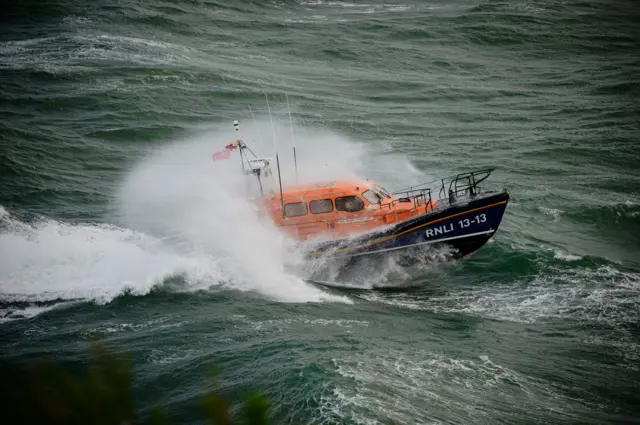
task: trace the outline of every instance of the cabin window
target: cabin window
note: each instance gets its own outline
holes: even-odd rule
[[[286,217],[290,217],[303,216],[307,214],[307,207],[305,202],[299,202],[295,203],[289,203],[284,205],[284,214]]]
[[[390,193],[380,186],[376,185],[374,188],[375,189],[381,193],[384,196],[388,198],[392,198],[392,196]]]
[[[364,203],[359,197],[355,196],[348,196],[344,197],[339,197],[335,199],[336,206],[336,210],[340,211],[355,212],[362,210],[364,207]]]
[[[320,200],[316,200],[310,201],[309,205],[311,213],[315,214],[328,213],[333,211],[333,203],[331,199],[324,199]]]
[[[381,198],[378,194],[371,190],[368,190],[362,193],[363,197],[370,203],[375,205],[380,203]]]

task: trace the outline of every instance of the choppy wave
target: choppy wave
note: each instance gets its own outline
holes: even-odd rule
[[[246,385],[269,388],[286,422],[308,422],[309,416],[319,423],[432,423],[612,422],[637,417],[638,328],[640,291],[637,124],[638,68],[637,14],[631,2],[529,1],[490,2],[290,0],[142,2],[127,0],[111,4],[62,1],[51,3],[15,2],[1,18],[0,158],[5,166],[0,179],[0,315],[7,358],[44,350],[63,358],[94,332],[126,342],[141,363],[135,392],[161,391],[181,421],[203,386],[191,378],[204,361],[219,363],[232,393]],[[294,181],[285,92],[290,96],[301,178],[331,177],[346,171],[371,177],[391,189],[478,168],[497,167],[486,187],[506,186],[513,198],[493,240],[470,258],[450,263],[443,252],[431,252],[431,260],[408,269],[399,258],[349,267],[301,264],[298,255],[234,195],[235,182],[215,171],[209,155],[235,137],[230,122],[239,118],[244,138],[271,156],[274,149],[263,93],[269,93],[285,182]],[[328,289],[305,281],[309,276],[349,287]],[[253,107],[264,141],[255,130],[246,106]]]
[[[401,350],[373,356],[364,353],[345,358],[333,358],[337,373],[346,380],[322,393],[316,419],[322,423],[343,420],[359,424],[375,424],[388,422],[407,423],[419,418],[428,423],[464,423],[471,418],[476,423],[494,423],[499,420],[518,421],[524,416],[540,420],[576,420],[587,418],[598,407],[566,394],[566,389],[512,369],[482,353],[474,357],[452,357],[435,352]],[[495,402],[509,406],[508,412],[496,408]]]
[[[445,293],[432,295],[426,298],[412,294],[382,295],[372,294],[362,296],[373,301],[380,302],[404,308],[450,313],[461,313],[494,319],[526,323],[532,323],[554,320],[568,320],[609,325],[615,328],[633,324],[640,320],[640,276],[637,272],[619,270],[613,265],[571,267],[571,263],[566,266],[550,266],[544,268],[534,275],[521,277],[507,283],[488,283],[459,289],[453,287],[447,289]]]
[[[0,287],[1,316],[6,320],[31,317],[60,305],[68,305],[70,301],[89,301],[99,304],[106,304],[122,294],[145,295],[157,287],[177,279],[181,282],[180,290],[187,291],[205,290],[213,286],[225,285],[239,290],[255,290],[280,301],[304,301],[338,300],[346,301],[346,297],[332,296],[299,281],[291,281],[289,285],[284,280],[264,275],[265,269],[254,269],[254,275],[241,272],[254,265],[249,260],[230,264],[228,258],[213,255],[203,250],[185,250],[183,245],[134,230],[105,224],[71,224],[49,219],[41,219],[31,223],[25,223],[13,217],[2,208],[0,243]],[[241,256],[238,261],[248,259]]]
[[[106,34],[94,35],[67,35],[15,41],[7,41],[0,43],[0,69],[15,71],[39,71],[53,74],[99,72],[105,63],[111,67],[119,62],[126,66],[140,66],[195,65],[194,48],[156,40]],[[204,67],[207,62],[202,62]]]

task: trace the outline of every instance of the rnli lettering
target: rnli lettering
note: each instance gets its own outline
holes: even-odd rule
[[[461,229],[465,229],[469,227],[484,223],[488,220],[485,214],[480,214],[473,217],[465,218],[457,222],[457,224],[452,222],[429,229],[426,229],[425,233],[427,238],[430,238],[443,235],[452,232],[457,228]]]
[[[427,229],[426,232],[426,236],[428,237],[432,237],[445,234],[454,231],[453,223],[447,223],[447,224],[436,227],[431,229]]]

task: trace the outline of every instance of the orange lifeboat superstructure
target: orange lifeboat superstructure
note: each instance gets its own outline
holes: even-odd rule
[[[277,182],[271,170],[272,158],[260,158],[239,138],[212,156],[214,161],[230,159],[233,151],[239,152],[242,174],[254,177],[250,198],[254,200],[261,214],[267,215],[283,232],[311,249],[306,256],[332,258],[339,257],[380,256],[400,250],[409,256],[425,247],[446,245],[453,248],[453,258],[460,258],[475,252],[495,234],[502,220],[509,198],[507,190],[485,190],[480,185],[492,174],[493,168],[465,172],[439,181],[433,194],[428,182],[390,193],[372,181],[358,178],[282,187],[278,155],[276,150]],[[297,177],[296,151],[294,146],[294,163]],[[234,127],[238,132],[238,122],[234,120]],[[411,258],[419,259],[421,254]],[[431,198],[437,194],[438,200]],[[251,152],[253,159],[246,154]]]
[[[340,239],[353,235],[371,231],[389,225],[404,221],[433,210],[438,203],[429,196],[409,198],[398,198],[373,182],[366,180],[354,179],[352,180],[337,180],[329,182],[285,187],[282,192],[282,200],[278,194],[264,195],[259,201],[276,225],[281,228],[290,236],[301,241],[319,237],[333,239]]]

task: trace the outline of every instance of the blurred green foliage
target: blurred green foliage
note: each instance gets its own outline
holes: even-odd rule
[[[7,423],[16,424],[93,425],[169,425],[171,422],[166,412],[158,406],[152,408],[146,418],[141,418],[134,405],[133,384],[133,363],[127,356],[111,354],[103,344],[93,343],[90,348],[86,370],[73,374],[59,365],[49,361],[40,363],[35,367],[29,367],[26,373],[16,370],[8,376],[1,377],[10,381],[3,382],[3,417],[12,419]],[[213,425],[231,425],[236,423],[231,420],[229,411],[231,402],[218,391],[212,390],[204,395],[200,401],[200,406],[207,422]],[[268,398],[264,394],[257,392],[249,392],[244,399],[242,424],[253,425],[267,425],[270,406]],[[211,377],[215,380],[217,374],[215,368]]]

